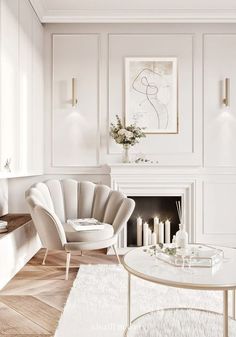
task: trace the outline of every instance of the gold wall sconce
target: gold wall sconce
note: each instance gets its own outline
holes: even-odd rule
[[[76,107],[78,103],[78,79],[76,78],[72,78],[72,107]]]
[[[225,78],[224,83],[224,93],[223,104],[227,107],[231,106],[230,105],[230,78]]]

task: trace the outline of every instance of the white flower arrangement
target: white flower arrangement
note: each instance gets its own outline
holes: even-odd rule
[[[111,124],[110,130],[110,134],[117,144],[128,145],[132,146],[139,142],[140,138],[142,138],[146,137],[145,133],[143,132],[144,128],[141,128],[133,124],[129,125],[131,126],[124,127],[118,115],[116,115],[117,122],[116,125],[112,123]]]

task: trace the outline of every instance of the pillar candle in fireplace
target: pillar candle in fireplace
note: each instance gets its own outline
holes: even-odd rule
[[[169,220],[167,219],[165,222],[165,243],[170,243],[170,228],[171,224]]]
[[[137,219],[137,246],[142,246],[142,219],[143,218],[139,217]]]
[[[158,230],[159,238],[159,243],[164,243],[164,224],[165,223],[161,222],[160,221]]]
[[[156,217],[154,217],[154,232],[156,235],[156,242],[159,242],[158,231],[159,223],[159,219],[156,215]]]
[[[157,237],[155,232],[153,232],[152,235],[152,239],[151,243],[152,245],[156,245],[157,243]]]
[[[152,243],[152,232],[150,228],[148,228],[148,244],[151,245]]]
[[[148,231],[149,227],[147,222],[146,221],[143,225],[143,245],[146,246],[148,245]]]

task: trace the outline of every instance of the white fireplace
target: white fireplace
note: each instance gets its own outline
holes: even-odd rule
[[[114,189],[123,192],[128,196],[180,196],[183,209],[184,219],[189,236],[190,243],[195,241],[195,193],[196,185],[194,180],[189,178],[184,175],[177,175],[165,173],[156,165],[149,165],[145,164],[141,165],[133,164],[118,164],[109,166],[110,182],[110,186]],[[118,237],[118,246],[120,253],[127,248],[127,226]]]

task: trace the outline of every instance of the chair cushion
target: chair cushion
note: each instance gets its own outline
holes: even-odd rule
[[[114,232],[113,226],[109,224],[104,223],[104,228],[99,230],[77,231],[70,225],[70,224],[67,223],[63,224],[66,236],[68,242],[90,242],[104,240],[111,238],[113,236]]]

